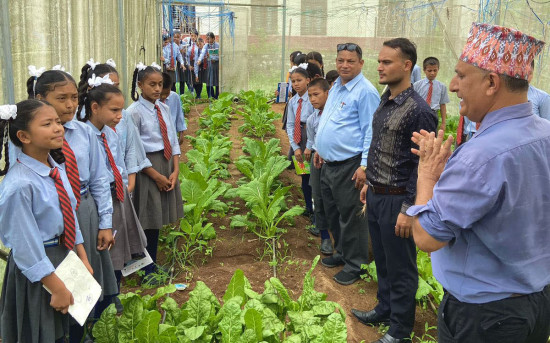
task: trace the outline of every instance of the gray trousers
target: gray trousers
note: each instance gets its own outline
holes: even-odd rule
[[[368,226],[366,217],[360,214],[362,207],[360,200],[360,190],[355,188],[355,181],[351,180],[353,175],[360,165],[360,157],[338,165],[333,165],[325,164],[321,170],[321,192],[326,216],[328,224],[333,234],[335,251],[334,258],[341,258],[345,264],[343,269],[345,272],[357,274],[361,272],[361,264],[366,264],[368,261]]]

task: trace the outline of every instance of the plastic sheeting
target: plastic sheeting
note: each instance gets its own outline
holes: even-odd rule
[[[129,101],[130,85],[135,64],[140,61],[149,64],[160,57],[160,22],[157,9],[156,0],[0,0],[3,6],[9,8],[9,33],[11,37],[11,46],[6,48],[0,39],[0,49],[3,53],[0,66],[0,100],[4,104],[8,102],[6,88],[12,86],[5,69],[12,68],[13,74],[13,86],[16,102],[27,98],[26,83],[28,76],[27,65],[50,68],[59,63],[79,81],[81,67],[91,58],[103,62],[112,57],[117,64],[122,87]],[[11,66],[7,65],[5,55],[11,49]],[[3,21],[0,26],[8,27]],[[4,36],[5,29],[0,32]]]

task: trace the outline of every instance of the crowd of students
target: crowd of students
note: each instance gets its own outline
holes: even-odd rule
[[[176,30],[172,35],[164,35],[162,55],[160,58],[163,63],[163,68],[170,76],[173,83],[171,87],[172,91],[176,91],[175,83],[179,81],[179,90],[182,95],[185,91],[185,86],[187,86],[189,92],[193,93],[200,100],[204,84],[206,85],[207,97],[217,99],[219,95],[219,45],[215,40],[215,36],[213,32],[208,32],[204,39],[200,37],[198,31],[192,30],[188,37],[182,38],[182,34]]]
[[[57,67],[46,71],[30,66],[31,75],[27,83],[28,98],[15,105],[0,106],[2,150],[6,165],[0,173],[5,176],[0,186],[0,237],[5,246],[11,249],[6,270],[0,302],[0,326],[2,342],[61,342],[67,337],[73,342],[82,342],[85,330],[66,314],[74,298],[54,272],[69,250],[74,250],[102,288],[101,296],[90,316],[90,323],[112,302],[122,311],[118,295],[124,266],[130,261],[141,258],[147,253],[156,262],[159,231],[162,226],[175,223],[184,216],[179,177],[180,146],[186,126],[179,96],[170,90],[172,79],[156,62],[149,66],[139,63],[134,71],[132,83],[132,104],[126,108],[114,62],[97,63],[90,59],[82,68],[78,83],[70,74]],[[145,267],[143,282],[154,283],[155,263]],[[47,286],[52,292],[51,297],[41,285]]]

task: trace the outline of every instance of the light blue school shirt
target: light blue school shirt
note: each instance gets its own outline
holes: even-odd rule
[[[46,254],[43,242],[54,238],[62,234],[64,230],[63,217],[60,207],[59,199],[54,180],[49,174],[53,167],[57,167],[65,189],[70,199],[75,219],[76,236],[75,244],[83,244],[83,239],[74,210],[76,206],[76,201],[64,168],[56,163],[52,158],[48,157],[51,168],[25,154],[21,151],[18,156],[18,160],[6,175],[0,187],[0,238],[6,247],[11,248],[15,263],[25,276],[32,282],[36,282],[53,273],[55,269]]]
[[[441,104],[446,104],[450,102],[446,86],[438,80],[433,80],[433,85],[432,96],[430,106],[434,111],[438,111]],[[430,86],[428,78],[423,79],[413,84],[414,90],[425,100],[426,100]]]
[[[175,42],[170,42],[170,43],[163,47],[162,52],[163,50],[164,64],[168,69],[170,67],[172,54],[173,52],[174,64],[174,68],[178,67],[176,65],[178,61],[183,65],[184,64],[184,60],[179,47]]]
[[[433,238],[450,244],[431,254],[433,274],[442,285],[446,289],[460,301],[470,303],[484,303],[503,299],[515,294],[527,294],[540,291],[550,283],[550,226],[550,137],[550,123],[532,114],[529,102],[492,111],[485,116],[479,129],[471,140],[457,148],[449,159],[441,176],[434,188],[432,199],[425,205],[411,207],[406,214],[417,215],[421,225]]]
[[[161,110],[161,114],[166,125],[168,138],[172,148],[172,156],[181,154],[176,132],[171,120],[168,107],[157,99],[154,104],[146,100],[141,95],[136,103],[135,101],[127,110],[127,111],[131,116],[138,131],[146,153],[162,151],[164,147],[156,110],[154,106],[158,105]]]
[[[191,57],[191,53],[194,52],[194,65],[193,63],[195,77],[198,77],[199,70],[200,52],[201,52],[198,46],[195,42],[190,41],[185,52],[185,61],[187,66],[189,67],[190,65]]]
[[[421,70],[419,66],[417,65],[415,65],[411,74],[411,83],[413,84],[421,80]]]
[[[206,57],[209,49],[219,49],[219,44],[216,42],[212,43],[214,44],[207,43],[204,45],[201,51],[199,59],[201,61]],[[211,61],[219,61],[219,55],[217,56],[209,56]]]
[[[533,113],[546,120],[550,120],[550,95],[547,93],[531,85],[530,84],[528,92],[528,100],[532,103]]]
[[[300,117],[300,122],[305,124],[309,116],[313,113],[314,109],[309,100],[308,92],[306,91],[302,96],[296,95],[292,97],[288,104],[287,109],[287,123],[286,127],[287,135],[289,139],[291,147],[294,151],[300,149],[300,145],[294,142],[294,134],[296,114],[299,104],[299,99],[302,99],[302,107]],[[306,137],[302,137],[302,141],[303,139]]]
[[[122,110],[122,120],[115,126],[116,132],[119,138],[122,153],[126,168],[127,174],[134,174],[145,168],[152,167],[151,163],[147,157],[136,127],[131,116],[127,114],[127,110]]]
[[[171,119],[177,133],[187,130],[185,122],[183,108],[182,108],[180,96],[175,92],[171,91],[169,96],[165,100],[164,104],[168,106],[170,111]]]
[[[329,93],[319,125],[315,141],[315,145],[320,156],[325,160],[331,162],[342,161],[361,154],[361,165],[366,166],[369,149],[372,137],[372,121],[373,115],[380,103],[380,97],[375,87],[360,73],[353,79],[343,85],[340,76],[335,82]]]
[[[119,138],[117,134],[113,129],[106,125],[100,130],[93,125],[91,121],[87,121],[86,123],[92,130],[96,136],[99,144],[101,153],[105,161],[107,169],[109,170],[109,182],[111,183],[115,182],[114,175],[112,168],[109,162],[101,134],[104,133],[110,150],[118,170],[122,177],[124,184],[128,185],[128,176],[121,147]]]
[[[81,189],[88,188],[97,206],[99,217],[99,229],[108,229],[112,228],[112,215],[113,211],[109,179],[109,171],[105,166],[105,160],[101,152],[100,147],[94,133],[90,127],[85,124],[74,119],[64,124],[65,130],[65,137],[74,153],[78,166]]]
[[[313,113],[308,118],[306,123],[307,137],[306,148],[310,149],[311,150],[316,150],[315,141],[315,139],[321,115],[320,114],[321,111],[319,109],[315,109]]]

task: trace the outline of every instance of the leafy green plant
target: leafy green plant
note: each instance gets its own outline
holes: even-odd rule
[[[239,132],[254,136],[263,139],[264,136],[275,133],[275,127],[273,122],[281,117],[281,115],[271,110],[268,99],[263,92],[244,91],[239,94],[239,97],[242,103],[242,111],[237,111],[244,119],[244,124],[239,128]]]
[[[113,304],[105,310],[94,327],[93,334],[96,342],[101,343],[136,342],[144,343],[163,342],[262,342],[277,343],[281,342],[344,343],[347,339],[347,331],[345,323],[345,313],[339,304],[326,300],[326,294],[315,291],[312,272],[319,260],[318,255],[314,260],[310,270],[305,275],[302,293],[297,300],[293,300],[288,291],[278,279],[271,278],[265,282],[265,288],[262,294],[255,292],[241,270],[235,272],[224,295],[222,305],[204,282],[198,281],[187,302],[179,306],[174,299],[165,296],[175,290],[174,286],[169,286],[159,289],[154,296],[141,296],[135,293],[130,293],[119,296],[125,309],[119,317]]]

